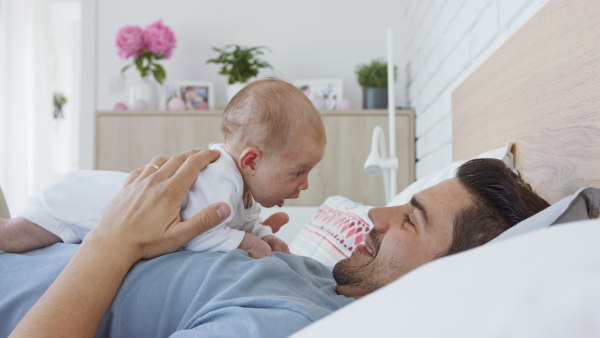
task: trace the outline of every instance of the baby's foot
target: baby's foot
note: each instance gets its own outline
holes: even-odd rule
[[[59,237],[55,235],[43,228],[23,218],[19,217],[12,219],[0,219],[0,250],[7,252],[13,252],[18,253],[45,247],[58,242],[62,241]]]

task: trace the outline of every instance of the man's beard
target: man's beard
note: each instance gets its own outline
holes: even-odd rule
[[[361,279],[359,275],[361,270],[366,268],[363,266],[354,266],[350,265],[350,258],[347,258],[340,261],[334,266],[333,271],[333,277],[338,285],[347,285],[359,283]]]
[[[374,266],[372,261],[363,265],[353,265],[351,258],[347,258],[340,261],[333,267],[333,277],[337,284],[338,285],[346,285],[355,287],[368,292],[372,292],[381,287],[376,279],[376,267]],[[374,229],[369,234],[372,243],[376,252],[378,254],[381,243],[374,235]]]
[[[338,286],[348,286],[355,290],[359,290],[366,294],[374,291],[381,287],[380,281],[376,280],[378,275],[375,272],[376,268],[372,265],[368,264],[356,266],[351,264],[350,257],[337,263],[333,269],[333,277]]]

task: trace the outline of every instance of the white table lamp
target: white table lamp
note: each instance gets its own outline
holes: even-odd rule
[[[395,196],[395,191],[392,195],[390,184],[390,175],[392,170],[397,170],[399,166],[398,158],[392,158],[388,157],[387,152],[383,130],[380,126],[376,126],[373,131],[372,137],[371,150],[364,164],[364,169],[367,174],[372,175],[378,175],[383,173],[384,179],[384,184],[386,199],[386,204]]]
[[[383,171],[386,200],[387,204],[396,195],[397,179],[396,172],[399,166],[398,160],[396,157],[396,132],[395,111],[394,68],[392,53],[392,30],[388,27],[387,34],[387,46],[388,58],[387,62],[388,84],[388,112],[389,124],[390,152],[388,157],[383,130],[380,126],[376,126],[373,131],[371,151],[364,165],[365,172],[370,175],[380,175]]]

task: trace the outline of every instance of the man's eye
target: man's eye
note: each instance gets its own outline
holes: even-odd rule
[[[407,214],[405,214],[405,222],[407,222],[409,224],[414,226],[414,224],[410,219],[409,215]]]
[[[294,173],[294,176],[297,177],[301,176],[304,172],[305,171],[302,171]]]

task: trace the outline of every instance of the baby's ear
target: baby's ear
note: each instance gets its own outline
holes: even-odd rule
[[[241,170],[247,173],[252,174],[256,171],[257,165],[260,160],[261,160],[262,156],[262,152],[258,148],[254,147],[250,147],[243,150],[239,157],[239,165]]]

